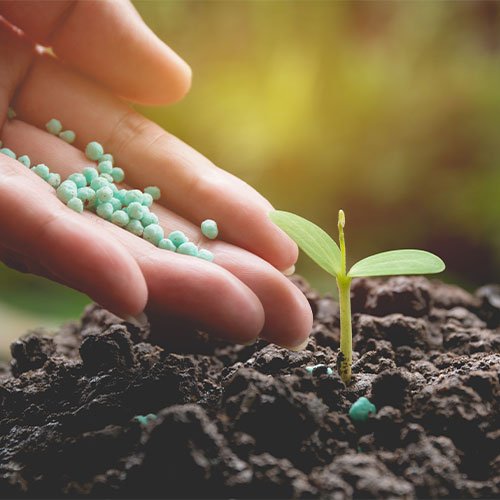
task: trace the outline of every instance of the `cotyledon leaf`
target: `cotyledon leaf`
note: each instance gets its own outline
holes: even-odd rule
[[[324,231],[318,226],[304,218],[292,213],[283,211],[273,211],[268,215],[272,221],[293,239],[302,250],[317,264],[333,276],[337,276],[341,271],[341,255],[339,247],[333,239]]]
[[[442,272],[445,268],[445,263],[437,256],[427,251],[412,249],[403,249],[383,252],[373,255],[359,261],[351,267],[348,273],[349,277],[371,277],[378,276],[401,275],[429,274]]]

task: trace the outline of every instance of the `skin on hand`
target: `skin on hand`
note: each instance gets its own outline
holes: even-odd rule
[[[188,322],[232,341],[247,342],[260,335],[283,346],[298,346],[308,337],[312,322],[311,310],[303,294],[279,272],[295,264],[298,252],[295,244],[267,218],[272,206],[247,184],[210,163],[206,158],[130,109],[117,95],[139,102],[164,103],[180,99],[189,88],[191,73],[186,64],[148,29],[128,2],[34,2],[0,2],[0,14],[27,33],[25,37],[5,23],[0,23],[0,121],[2,141],[18,154],[28,154],[34,164],[43,162],[64,178],[90,164],[82,152],[89,141],[96,140],[114,155],[116,164],[125,170],[127,183],[140,189],[152,184],[160,187],[167,206],[155,202],[152,209],[166,233],[179,228],[196,244],[202,239],[198,225],[207,218],[216,220],[220,230],[219,240],[203,240],[202,246],[215,253],[215,264],[159,249],[87,211],[80,215],[73,213],[58,201],[50,187],[13,159],[0,157],[0,197],[10,202],[2,208],[18,212],[15,225],[4,217],[0,223],[3,236],[0,258],[83,291],[118,315],[136,314],[145,307]],[[55,116],[78,136],[72,146],[43,130],[46,122]],[[31,39],[51,47],[61,60],[35,52]],[[12,195],[13,184],[30,192],[29,203]],[[6,122],[6,112],[13,95],[17,119]],[[91,42],[82,45],[82,35]],[[141,66],[141,73],[129,70]]]

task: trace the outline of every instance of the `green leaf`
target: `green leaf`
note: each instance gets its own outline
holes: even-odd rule
[[[301,249],[317,264],[330,274],[335,276],[341,272],[341,255],[339,247],[333,239],[323,230],[313,223],[295,214],[283,211],[274,211],[269,214],[271,220],[294,240]]]
[[[432,253],[420,250],[410,249],[397,250],[389,251],[373,255],[359,261],[351,267],[348,276],[353,277],[371,277],[376,276],[399,275],[429,274],[442,272],[445,268],[444,262],[438,257]]]

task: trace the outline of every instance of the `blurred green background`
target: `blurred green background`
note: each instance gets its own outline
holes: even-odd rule
[[[280,208],[304,215],[335,234],[337,210],[342,206],[347,216],[347,235],[351,260],[392,248],[415,247],[437,252],[449,266],[443,279],[471,288],[500,278],[500,2],[245,2],[135,1],[135,6],[153,30],[191,64],[194,74],[192,91],[184,101],[167,108],[140,108],[144,113],[219,165],[250,183]],[[19,335],[25,327],[38,324],[50,325],[78,315],[88,298],[37,278],[1,268],[0,273],[0,312],[8,338]],[[305,259],[300,259],[298,270],[323,291],[333,289],[333,282]]]

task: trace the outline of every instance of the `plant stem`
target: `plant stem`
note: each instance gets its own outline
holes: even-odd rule
[[[350,291],[351,278],[344,276],[339,276],[337,279],[337,284],[339,292],[340,316],[340,347],[339,362],[337,363],[339,373],[345,384],[349,383],[351,376],[352,354],[352,333],[351,314]]]
[[[337,276],[336,280],[339,293],[340,317],[340,352],[337,364],[338,370],[342,379],[346,384],[350,382],[351,377],[352,355],[352,334],[351,313],[350,292],[351,278],[347,276],[346,263],[346,250],[344,234],[345,218],[344,212],[340,209],[338,219],[339,245],[341,252],[341,271]]]

